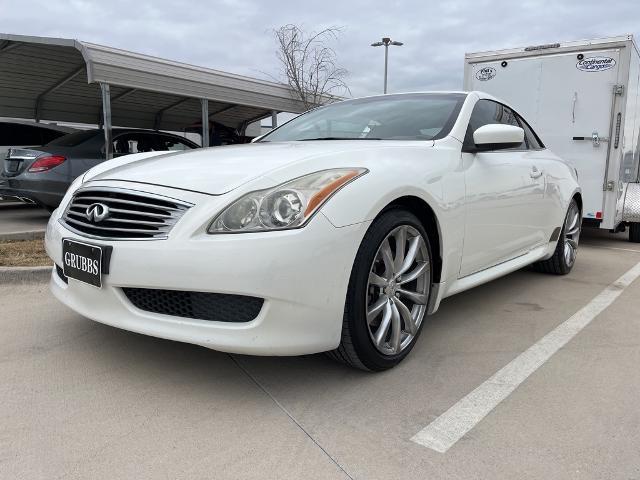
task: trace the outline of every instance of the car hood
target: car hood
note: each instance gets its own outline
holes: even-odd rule
[[[123,157],[105,162],[89,171],[83,181],[98,180],[109,180],[126,181],[164,186],[214,195],[224,194],[248,182],[295,163],[326,157],[353,158],[349,154],[356,151],[378,150],[390,142],[384,141],[307,141],[297,142],[259,143],[201,149],[187,152],[142,154]],[[310,171],[335,167],[334,162],[328,161]],[[391,141],[387,148],[398,146],[398,142]]]

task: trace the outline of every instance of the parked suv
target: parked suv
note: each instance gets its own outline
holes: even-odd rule
[[[50,142],[43,147],[25,148],[10,148],[4,160],[4,166],[0,179],[0,195],[28,199],[52,211],[58,206],[67,189],[74,179],[92,167],[104,161],[104,132],[98,128],[74,133],[60,137]],[[114,157],[135,153],[155,151],[179,151],[199,148],[197,144],[179,136],[161,132],[129,129],[113,129],[113,147]]]

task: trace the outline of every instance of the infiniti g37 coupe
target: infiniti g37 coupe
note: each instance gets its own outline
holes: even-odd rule
[[[324,352],[352,366],[377,372],[398,364],[414,347],[427,316],[437,311],[440,300],[528,265],[548,273],[567,274],[575,263],[581,225],[581,195],[575,169],[548,150],[527,122],[505,103],[480,92],[403,94],[354,99],[318,108],[290,121],[252,144],[174,153],[144,153],[116,159],[94,167],[74,182],[48,224],[45,248],[55,263],[50,286],[57,299],[82,315],[113,326],[158,337],[192,343],[227,352],[262,355],[292,355]]]

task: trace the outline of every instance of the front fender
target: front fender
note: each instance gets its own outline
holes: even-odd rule
[[[323,206],[322,212],[334,226],[339,228],[350,225],[374,220],[388,205],[403,197],[415,197],[426,203],[434,213],[439,232],[442,264],[441,281],[445,282],[457,278],[463,245],[465,220],[464,213],[465,186],[460,153],[453,150],[431,150],[424,159],[405,161],[401,158],[389,162],[389,168],[381,169],[372,167],[370,172],[351,183],[341,190]]]

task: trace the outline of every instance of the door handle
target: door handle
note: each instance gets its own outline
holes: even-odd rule
[[[543,171],[538,169],[537,167],[533,166],[531,171],[530,174],[530,175],[532,179],[536,179],[542,176],[543,175]]]
[[[587,137],[588,136],[576,136],[572,137],[572,140],[577,141],[583,141],[590,140],[592,143],[594,147],[599,147],[601,142],[605,143],[609,141],[609,137],[600,137],[597,131],[594,131],[591,136]]]

